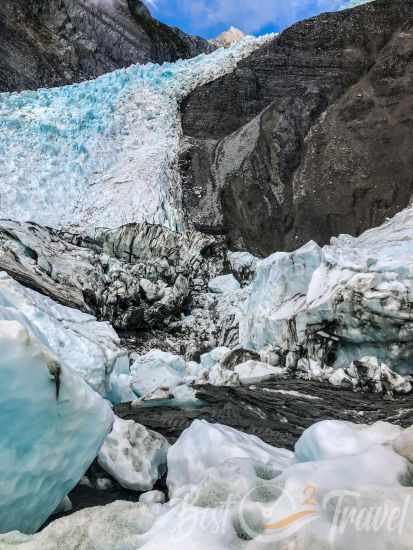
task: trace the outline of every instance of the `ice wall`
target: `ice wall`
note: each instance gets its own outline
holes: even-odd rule
[[[181,128],[177,103],[196,87],[230,72],[240,60],[264,43],[269,37],[255,39],[250,37],[228,49],[220,49],[212,54],[174,63],[137,65],[105,75],[95,80],[66,87],[0,95],[0,217],[58,227],[74,224],[82,227],[98,225],[113,228],[126,223],[146,221],[162,224],[174,229],[181,226],[179,173],[176,166]]]
[[[92,388],[103,396],[111,399],[116,402],[122,400],[122,394],[121,375],[129,373],[129,363],[126,351],[121,349],[118,337],[110,325],[104,322],[99,322],[92,316],[56,303],[51,299],[24,287],[4,273],[0,273],[0,320],[17,321],[56,355],[63,365],[68,367],[81,376]]]
[[[346,234],[332,239],[330,245],[321,248],[315,243],[309,243],[293,253],[276,253],[258,264],[257,271],[240,325],[240,337],[243,344],[260,350],[267,345],[275,345],[291,350],[301,347],[309,353],[309,357],[318,361],[329,358],[335,366],[349,366],[352,360],[368,356],[376,356],[391,368],[404,372],[412,372],[413,356],[413,270],[413,209],[407,209],[379,227],[369,230],[356,239]]]
[[[63,366],[55,355],[19,321],[0,320],[0,532],[18,531],[34,533],[56,508],[67,494],[78,482],[94,459],[105,437],[112,427],[113,415],[110,406],[79,377],[73,370]]]

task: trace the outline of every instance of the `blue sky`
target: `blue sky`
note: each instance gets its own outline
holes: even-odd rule
[[[343,7],[349,3],[358,3],[358,0],[145,0],[154,16],[164,22],[179,27],[187,32],[200,35],[206,38],[214,37],[231,25],[235,26],[248,33],[255,34],[278,31],[297,21],[320,13],[324,11],[334,11]]]

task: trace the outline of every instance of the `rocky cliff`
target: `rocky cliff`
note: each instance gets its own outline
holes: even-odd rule
[[[265,255],[277,250],[293,250],[312,238],[322,245],[337,233],[359,234],[366,229],[379,224],[406,206],[412,194],[413,140],[413,2],[409,0],[378,0],[372,3],[350,10],[322,15],[295,25],[240,63],[234,72],[195,90],[181,105],[184,135],[181,169],[184,181],[184,205],[188,222],[203,231],[226,234],[231,245]]]
[[[203,39],[187,35],[178,29],[171,28],[155,20],[140,0],[49,0],[45,2],[38,0],[7,0],[0,3],[0,91],[11,91],[63,85],[94,78],[104,73],[136,63],[174,61],[180,58],[189,58],[203,52],[210,52],[215,48]]]

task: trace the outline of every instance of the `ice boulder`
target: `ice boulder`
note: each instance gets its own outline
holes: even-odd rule
[[[98,321],[92,316],[56,303],[51,299],[24,287],[4,273],[0,273],[0,320],[15,320],[22,324],[28,331],[52,351],[63,365],[69,367],[78,374],[97,392],[115,402],[127,401],[130,396],[122,381],[122,375],[129,374],[129,363],[126,351],[121,349],[118,336],[108,323]]]
[[[331,244],[321,248],[312,242],[292,253],[277,253],[260,262],[240,322],[240,340],[242,345],[259,350],[268,345],[278,346],[290,350],[296,347],[307,352],[310,359],[343,369],[353,361],[372,355],[399,373],[410,372],[413,358],[411,342],[413,337],[413,312],[410,305],[413,288],[411,269],[413,261],[413,208],[408,208],[381,226],[367,231],[357,238],[346,235],[331,239]]]
[[[107,437],[99,452],[98,461],[101,467],[114,478],[124,488],[137,491],[150,491],[166,469],[166,458],[169,445],[164,437],[131,420],[126,421],[116,417],[112,431]]]
[[[207,469],[222,466],[226,461],[239,460],[245,460],[257,468],[265,469],[267,467],[271,472],[275,470],[282,470],[293,463],[293,453],[287,450],[272,447],[253,435],[245,434],[229,427],[218,424],[211,424],[203,420],[195,420],[188,429],[183,432],[178,440],[168,451],[168,477],[167,481],[171,496],[184,491],[186,486],[196,485],[202,480]]]
[[[208,286],[209,291],[216,294],[223,294],[239,290],[240,288],[240,284],[231,273],[230,275],[225,275],[219,276],[209,281]]]
[[[159,389],[168,391],[172,390],[183,383],[187,373],[186,364],[183,358],[168,352],[164,352],[159,350],[153,350],[148,353],[138,357],[131,367],[131,386],[136,396],[141,397],[151,394]]]
[[[344,456],[361,454],[374,445],[381,445],[390,442],[398,437],[401,432],[401,428],[391,424],[383,422],[378,422],[372,425],[359,425],[348,422],[328,420],[314,424],[306,430],[297,442],[295,446],[295,453],[297,461],[304,462],[317,461],[331,459]]]
[[[143,504],[161,504],[165,503],[166,498],[164,493],[162,491],[154,490],[142,494],[139,499],[139,502]]]
[[[109,405],[79,377],[75,371],[63,365],[53,353],[33,334],[26,328],[25,323],[14,320],[0,320],[0,480],[1,493],[0,504],[0,532],[18,530],[29,533],[35,532],[56,509],[65,497],[82,477],[94,459],[113,423],[113,414]]]
[[[228,260],[230,264],[231,268],[237,279],[243,283],[247,283],[251,281],[255,273],[259,260],[258,258],[247,252],[228,252]]]
[[[224,358],[231,350],[226,347],[217,347],[211,351],[202,355],[201,358],[201,366],[206,369],[211,369],[216,364],[221,362]]]
[[[234,372],[239,375],[240,384],[245,385],[256,384],[276,378],[285,376],[287,370],[280,367],[273,367],[267,364],[256,361],[250,360],[235,367]]]
[[[393,442],[393,447],[394,451],[405,458],[411,463],[413,463],[413,427],[403,430],[397,438]]]

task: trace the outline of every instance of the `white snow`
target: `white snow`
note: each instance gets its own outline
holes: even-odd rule
[[[0,94],[0,163],[2,167],[0,175],[0,217],[24,221],[34,221],[44,225],[62,227],[72,224],[85,228],[99,226],[114,228],[126,223],[146,221],[162,224],[174,229],[182,225],[179,172],[177,166],[181,128],[178,103],[195,88],[232,71],[240,61],[272,37],[256,38],[248,37],[228,49],[224,49],[189,60],[180,60],[175,63],[136,65],[104,75],[95,80],[54,89]]]
[[[169,445],[164,437],[131,420],[125,421],[115,416],[112,432],[106,438],[98,454],[99,465],[117,481],[124,488],[136,491],[150,491],[166,469],[166,458]]]
[[[96,456],[99,448],[112,425],[113,415],[110,406],[71,369],[63,365],[36,336],[29,332],[23,323],[15,320],[0,320],[0,485],[1,489],[0,508],[0,532],[18,530],[29,533],[37,530],[81,478]]]
[[[99,322],[92,316],[61,305],[46,297],[19,284],[4,273],[0,273],[0,320],[15,320],[20,322],[31,334],[37,338],[55,354],[63,365],[69,367],[83,378],[95,390],[103,396],[110,398],[115,402],[126,400],[133,394],[123,387],[121,375],[129,372],[129,363],[126,351],[121,349],[119,339],[109,323]]]
[[[211,40],[211,42],[218,47],[226,47],[230,46],[235,43],[240,41],[246,36],[244,32],[234,26],[230,26],[227,30],[218,35],[215,39]]]

